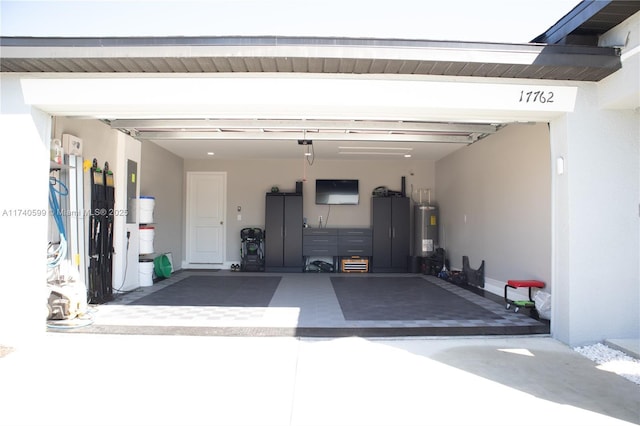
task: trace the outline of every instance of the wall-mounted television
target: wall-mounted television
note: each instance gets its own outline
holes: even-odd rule
[[[359,188],[357,179],[316,179],[316,204],[331,205],[355,205],[359,204]]]

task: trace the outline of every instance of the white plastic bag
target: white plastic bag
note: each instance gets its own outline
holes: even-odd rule
[[[536,309],[541,319],[550,320],[551,318],[551,296],[549,293],[542,291],[537,291],[534,296],[534,300]]]

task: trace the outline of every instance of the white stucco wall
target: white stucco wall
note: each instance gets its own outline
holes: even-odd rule
[[[640,13],[637,13],[599,38],[599,46],[620,46],[622,69],[597,83],[581,85],[575,111],[551,122],[551,147],[553,164],[559,156],[564,159],[565,171],[563,175],[553,174],[553,263],[554,297],[552,331],[558,339],[574,345],[593,342],[608,338],[640,338]]]
[[[626,20],[600,37],[599,46],[620,46],[620,53],[622,64],[622,69],[598,83],[598,101],[601,107],[608,109],[621,109],[632,110],[640,106],[640,13],[637,13]]]
[[[551,122],[552,162],[561,156],[564,160],[564,174],[553,176],[553,278],[554,286],[552,331],[555,337],[572,345],[597,342],[607,338],[637,338],[640,334],[640,250],[638,210],[640,195],[640,116],[637,110],[610,110],[599,108],[597,101],[597,85],[585,84],[579,89],[575,112]]]
[[[48,216],[50,117],[42,112],[24,104],[20,83],[17,76],[0,75],[0,91],[2,95],[0,107],[0,138],[3,142],[5,158],[0,169],[0,185],[2,189],[0,200],[0,233],[3,239],[2,250],[2,277],[0,284],[0,345],[20,345],[44,334],[46,315],[46,265]]]

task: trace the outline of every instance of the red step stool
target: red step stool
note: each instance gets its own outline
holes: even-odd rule
[[[512,289],[523,288],[528,288],[528,294],[529,300],[520,300],[511,302],[516,306],[515,312],[518,312],[519,308],[524,307],[530,308],[531,307],[535,307],[535,302],[533,301],[531,292],[532,288],[543,288],[545,284],[543,282],[535,280],[508,280],[504,288],[504,298],[507,311],[512,306],[507,297],[508,288],[514,288]]]

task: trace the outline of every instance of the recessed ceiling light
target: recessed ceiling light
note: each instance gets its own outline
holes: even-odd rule
[[[412,157],[409,153],[414,148],[406,147],[373,146],[338,146],[339,149],[338,153],[342,155],[369,155],[392,156],[397,156]]]
[[[350,151],[338,151],[338,154],[343,155],[369,155],[390,156],[402,156],[406,155],[400,152],[381,152],[371,151],[373,152],[367,151],[358,152]]]
[[[338,148],[342,150],[361,150],[378,151],[376,150],[385,151],[410,151],[414,148],[404,147],[399,147],[377,146],[339,146]]]
[[[214,152],[207,152],[208,157],[209,156],[213,156],[214,154]]]
[[[404,157],[406,158],[410,158],[413,156],[410,154],[405,154]]]

